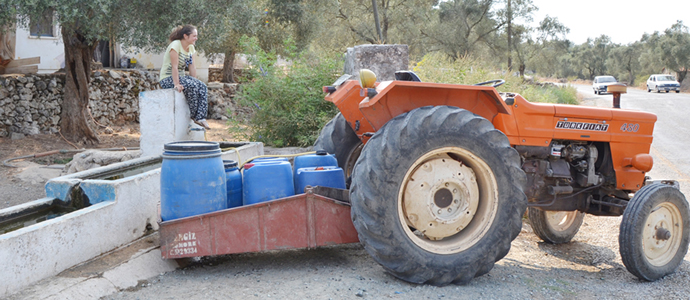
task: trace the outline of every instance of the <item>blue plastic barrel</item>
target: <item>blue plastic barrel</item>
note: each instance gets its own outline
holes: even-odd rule
[[[294,195],[294,190],[292,170],[290,163],[286,161],[270,161],[253,164],[249,163],[244,165],[243,184],[243,205],[247,205],[264,202]]]
[[[317,150],[315,154],[304,155],[295,157],[294,161],[293,176],[295,179],[295,193],[300,194],[304,192],[303,187],[301,188],[299,187],[296,179],[298,170],[302,168],[317,167],[338,167],[338,162],[334,155],[328,153],[324,150]]]
[[[341,167],[337,167],[328,166],[326,167],[315,167],[301,168],[297,170],[297,174],[295,180],[296,185],[300,192],[303,193],[306,186],[320,186],[344,189],[346,188],[344,173]]]
[[[238,162],[231,160],[223,160],[226,175],[227,197],[227,208],[238,207],[242,205],[242,175],[238,168]]]
[[[161,169],[161,219],[165,221],[221,210],[227,208],[226,179],[219,144],[215,142],[193,141],[185,141],[165,144]]]
[[[287,162],[289,161],[288,158],[284,157],[261,157],[253,160],[249,163],[257,164],[258,163],[270,162],[277,161],[283,161]]]

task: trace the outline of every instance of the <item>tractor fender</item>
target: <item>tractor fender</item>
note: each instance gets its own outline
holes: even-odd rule
[[[510,114],[508,107],[494,87],[421,82],[403,81],[386,81],[380,83],[376,88],[377,94],[373,97],[364,98],[359,104],[359,109],[364,117],[375,131],[379,129],[391,119],[401,114],[406,113],[420,107],[446,105],[465,109],[486,119],[492,121],[497,114]]]

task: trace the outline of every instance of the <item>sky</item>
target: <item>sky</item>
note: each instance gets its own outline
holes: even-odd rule
[[[613,43],[626,44],[639,40],[645,32],[650,34],[656,31],[662,32],[673,25],[678,20],[682,20],[685,25],[690,27],[690,0],[650,0],[646,1],[636,0],[629,1],[615,0],[532,0],[533,4],[540,9],[533,14],[533,22],[532,26],[536,27],[545,16],[555,17],[571,31],[565,37],[577,44],[584,43],[588,37],[595,38],[603,34],[609,36]]]

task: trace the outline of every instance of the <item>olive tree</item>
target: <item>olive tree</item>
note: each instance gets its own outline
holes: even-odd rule
[[[0,28],[14,24],[20,27],[29,28],[31,19],[38,19],[47,14],[53,14],[54,24],[59,24],[61,37],[64,44],[65,78],[64,99],[62,105],[60,127],[61,133],[69,140],[91,144],[99,143],[99,139],[87,123],[89,99],[89,83],[94,50],[100,40],[105,39],[150,50],[157,50],[165,46],[167,37],[174,26],[186,23],[203,23],[212,11],[209,6],[213,1],[193,0],[159,0],[143,1],[121,0],[1,0]]]
[[[254,36],[257,30],[260,26],[261,16],[261,10],[258,2],[249,0],[237,0],[215,8],[217,13],[209,15],[207,21],[199,27],[200,37],[197,43],[198,48],[205,53],[207,57],[213,57],[222,53],[224,57],[221,82],[235,82],[234,75],[234,64],[235,54],[241,49],[240,40],[243,36]]]
[[[528,39],[514,46],[518,60],[520,73],[522,77],[527,64],[530,64],[533,70],[539,71],[548,76],[553,76],[558,74],[558,68],[562,71],[565,67],[562,57],[568,55],[569,41],[564,37],[571,30],[562,24],[558,19],[547,15],[531,33]]]
[[[453,60],[478,52],[480,46],[489,44],[495,39],[494,35],[505,25],[505,20],[501,20],[496,15],[493,9],[497,1],[489,0],[451,0],[438,3],[437,14],[434,19],[434,23],[421,33],[429,39],[430,43],[436,45],[437,49],[447,55]]]
[[[584,72],[586,72],[587,79],[592,79],[597,75],[601,75],[605,74],[607,70],[606,67],[605,62],[612,45],[610,38],[605,35],[601,35],[593,40],[590,38],[584,43],[575,47],[573,51],[573,56],[575,64]]]
[[[631,86],[635,84],[635,77],[640,69],[640,64],[639,60],[640,56],[640,49],[641,47],[639,41],[628,45],[614,46],[609,53],[609,56],[606,62],[607,69],[620,80],[626,76],[629,85]]]
[[[532,13],[539,8],[535,7],[531,0],[505,0],[505,8],[498,11],[498,15],[505,27],[505,35],[507,38],[507,67],[509,71],[512,71],[513,50],[515,50],[520,64],[520,70],[521,76],[524,75],[524,51],[520,51],[523,49],[517,48],[522,44],[530,41],[525,38],[531,29],[529,27],[523,24],[516,24],[515,22],[521,19],[527,23],[532,22]]]
[[[680,20],[668,29],[666,29],[663,36],[660,41],[657,53],[666,67],[676,72],[678,78],[678,82],[681,82],[686,78],[690,64],[690,34],[687,27]]]

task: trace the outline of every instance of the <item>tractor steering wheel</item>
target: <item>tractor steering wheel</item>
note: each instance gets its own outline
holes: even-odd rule
[[[491,80],[474,84],[476,86],[485,85],[493,83],[492,87],[496,88],[497,87],[504,84],[505,82],[505,80],[501,79],[493,79],[495,80]]]

